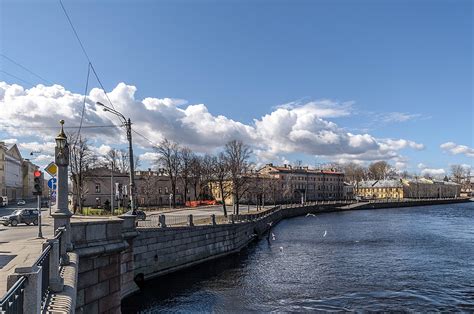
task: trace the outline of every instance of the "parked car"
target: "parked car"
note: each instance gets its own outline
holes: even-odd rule
[[[26,205],[26,201],[24,200],[19,200],[17,203],[18,206],[21,206]]]
[[[144,211],[140,210],[136,210],[137,219],[140,220],[146,220],[146,213]],[[131,215],[132,213],[131,209],[130,211],[127,212],[127,214]]]
[[[35,209],[20,209],[15,211],[11,214],[0,218],[0,223],[1,223],[5,226],[11,225],[12,226],[16,226],[20,223],[25,223],[26,225],[35,224],[33,225],[38,225],[38,211]]]

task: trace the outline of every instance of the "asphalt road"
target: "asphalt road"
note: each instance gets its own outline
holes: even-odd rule
[[[5,226],[2,224],[0,224],[0,246],[2,242],[8,242],[18,240],[22,240],[33,239],[38,236],[39,226],[20,224],[15,227],[9,226]],[[53,221],[49,214],[49,209],[43,207],[42,212],[42,221],[41,225],[43,237],[50,237],[54,234],[53,229]],[[0,216],[8,215],[18,209],[30,208],[37,209],[36,202],[28,202],[26,205],[20,206],[10,204],[6,207],[0,207]]]

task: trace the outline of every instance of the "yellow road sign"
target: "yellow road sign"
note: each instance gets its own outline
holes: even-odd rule
[[[44,170],[53,177],[55,177],[57,173],[57,169],[58,169],[56,164],[53,162],[52,162],[47,166],[46,166]]]

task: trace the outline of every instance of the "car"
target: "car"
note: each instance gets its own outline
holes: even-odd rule
[[[24,200],[19,200],[17,203],[18,206],[26,205],[26,201]]]
[[[144,211],[140,210],[136,210],[136,215],[138,220],[146,220],[146,213]],[[132,215],[132,211],[131,210],[127,212],[127,214]]]
[[[12,214],[4,216],[0,218],[0,223],[1,223],[5,226],[6,226],[10,225],[14,227],[21,223],[25,223],[26,225],[35,224],[33,225],[38,225],[38,210],[34,209],[19,209],[15,211]]]

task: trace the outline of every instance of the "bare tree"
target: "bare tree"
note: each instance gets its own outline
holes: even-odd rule
[[[207,199],[212,196],[212,191],[209,190],[209,184],[213,178],[214,174],[213,165],[214,159],[213,161],[213,156],[209,155],[210,154],[205,154],[201,159],[201,178],[199,184],[199,190],[200,192],[199,197],[202,199]]]
[[[168,176],[170,180],[172,191],[172,201],[173,207],[176,207],[176,198],[177,182],[181,168],[180,147],[176,142],[173,142],[165,138],[155,149],[159,156],[157,162],[158,166],[161,166],[164,170],[164,171]]]
[[[194,190],[194,199],[197,200],[200,194],[200,184],[202,177],[202,158],[199,156],[195,155],[194,154],[190,164],[190,173],[191,171],[190,179],[190,183],[192,186]]]
[[[124,149],[116,149],[112,148],[112,149],[108,151],[104,157],[106,166],[110,165],[113,170],[118,171],[122,173],[128,173],[130,168],[129,163],[128,151]],[[138,156],[134,154],[134,160],[135,170],[139,167],[141,162]]]
[[[369,178],[375,180],[379,180],[386,179],[388,175],[389,175],[391,171],[391,167],[387,162],[383,161],[379,161],[377,162],[371,163],[368,170]]]
[[[224,151],[224,155],[227,161],[229,168],[230,175],[230,179],[232,184],[232,193],[234,201],[235,207],[235,212],[238,216],[239,212],[239,202],[241,197],[247,190],[246,186],[249,178],[245,175],[250,171],[250,166],[249,160],[251,153],[249,146],[242,143],[241,141],[234,140],[229,142],[225,146]]]
[[[232,194],[232,190],[230,184],[229,177],[230,179],[230,174],[229,167],[226,156],[222,152],[216,157],[212,157],[212,161],[214,178],[214,182],[216,182],[222,199],[223,206],[224,216],[227,217],[227,210],[225,200]]]
[[[450,166],[450,171],[454,181],[455,182],[459,184],[461,184],[465,175],[465,170],[463,166],[461,165],[455,164]]]
[[[183,147],[179,152],[179,156],[181,165],[180,170],[180,177],[183,182],[184,192],[183,190],[184,202],[186,202],[187,201],[188,187],[191,181],[193,161],[195,156],[193,152],[188,148],[187,147]]]
[[[357,183],[366,179],[367,173],[367,169],[362,166],[358,165],[355,163],[348,163],[343,166],[343,170],[345,174],[345,179],[349,182],[358,184]]]
[[[84,196],[88,193],[88,192],[84,185],[85,181],[85,177],[90,175],[89,169],[94,167],[97,162],[97,157],[89,147],[87,138],[83,138],[80,134],[69,134],[70,150],[70,162],[69,167],[71,180],[73,184],[73,193],[78,204],[73,204],[73,210],[75,214],[78,208],[82,214]]]

